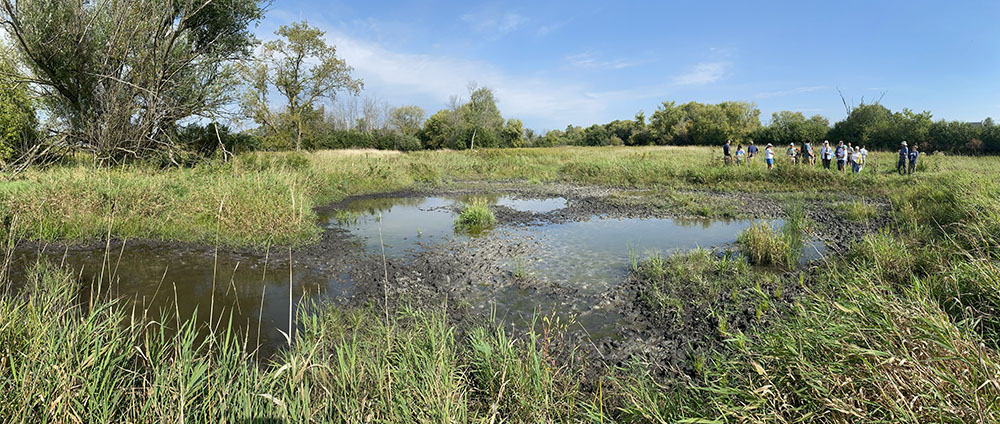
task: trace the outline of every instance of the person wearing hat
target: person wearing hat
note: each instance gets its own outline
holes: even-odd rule
[[[774,152],[773,145],[769,143],[766,147],[764,155],[765,155],[765,160],[767,165],[767,169],[772,169],[774,164]]]
[[[821,150],[821,157],[824,169],[830,169],[831,161],[833,157],[833,150],[830,146],[828,140],[824,140],[822,149]]]
[[[789,158],[790,162],[793,164],[797,163],[797,154],[794,143],[790,143],[788,149],[786,150],[786,154]]]
[[[747,162],[748,166],[752,161],[755,156],[757,156],[759,150],[757,146],[755,146],[753,141],[751,140],[747,149]]]
[[[897,173],[902,175],[906,172],[906,168],[907,162],[909,156],[909,152],[906,141],[901,142],[901,147],[899,151],[899,159],[897,165]]]

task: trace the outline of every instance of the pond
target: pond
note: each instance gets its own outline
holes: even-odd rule
[[[454,220],[469,196],[437,197],[375,198],[358,200],[337,211],[320,216],[321,225],[331,230],[345,232],[359,250],[371,255],[384,255],[403,263],[423,251],[447,245],[455,255],[469,254],[485,244],[528,246],[524,254],[496,259],[508,272],[501,278],[512,279],[514,274],[530,275],[529,284],[570,288],[579,295],[565,299],[547,297],[528,287],[508,284],[495,291],[483,291],[465,301],[487,313],[493,308],[501,318],[530,319],[533,314],[551,312],[576,315],[578,322],[595,336],[612,335],[618,318],[613,311],[603,311],[592,304],[597,295],[614,287],[627,277],[631,260],[702,247],[721,251],[729,248],[740,232],[752,224],[749,220],[699,220],[640,218],[621,219],[595,215],[565,219],[561,213],[573,205],[565,198],[529,198],[485,195],[493,207],[535,217],[501,225],[474,237],[455,231]],[[139,311],[166,311],[206,322],[227,319],[231,313],[236,324],[267,351],[280,345],[288,328],[289,304],[296,308],[304,299],[350,303],[355,287],[349,268],[320,272],[292,261],[271,265],[260,256],[151,243],[142,243],[118,249],[76,249],[39,252],[35,249],[20,249],[15,256],[12,281],[24,280],[24,271],[40,254],[57,263],[66,263],[87,287],[100,287],[95,292],[132,300]],[[808,259],[823,255],[822,242],[807,245]],[[288,256],[288,251],[267,253]]]

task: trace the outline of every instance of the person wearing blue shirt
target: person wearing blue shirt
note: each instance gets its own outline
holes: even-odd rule
[[[919,154],[916,144],[910,151],[908,156],[909,160],[908,174],[914,173],[916,167]]]
[[[897,172],[901,175],[905,174],[907,170],[906,168],[907,162],[909,155],[909,151],[907,147],[907,142],[903,141],[901,144],[901,148],[899,151],[899,159],[897,163]]]
[[[833,157],[833,149],[829,145],[829,140],[824,140],[822,149],[821,150],[821,157],[823,164],[824,169],[830,169],[831,161]]]
[[[747,150],[747,162],[748,166],[752,161],[755,156],[757,156],[759,149],[755,146],[753,141],[750,141]]]
[[[846,157],[846,149],[843,141],[839,141],[838,145],[835,151],[835,153],[837,164],[837,170],[843,172],[845,171]]]

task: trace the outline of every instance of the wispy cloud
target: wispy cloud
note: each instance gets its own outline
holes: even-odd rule
[[[398,102],[402,99],[429,98],[443,106],[451,95],[464,94],[469,81],[474,81],[494,89],[502,109],[507,114],[536,122],[551,128],[560,127],[572,122],[587,122],[599,120],[606,107],[606,99],[596,98],[587,95],[585,87],[574,83],[533,77],[526,78],[509,75],[490,63],[436,55],[404,53],[388,50],[380,44],[356,39],[334,31],[327,31],[328,42],[337,45],[338,55],[354,68],[356,75],[363,78],[368,88],[376,88]]]
[[[485,11],[469,13],[462,16],[462,20],[468,24],[476,32],[492,39],[498,39],[514,31],[527,21],[527,18],[517,13],[513,12],[493,13]]]
[[[779,97],[813,92],[831,88],[828,86],[805,86],[803,87],[799,87],[788,89],[765,92],[755,94],[755,97],[760,98],[764,98]]]
[[[681,86],[700,85],[716,82],[724,77],[730,65],[728,62],[703,62],[697,64],[687,72],[674,78],[674,83]]]
[[[563,58],[572,65],[579,68],[592,69],[622,69],[634,66],[643,63],[640,61],[627,61],[619,59],[613,60],[602,60],[598,58],[596,54],[588,52],[570,55]]]

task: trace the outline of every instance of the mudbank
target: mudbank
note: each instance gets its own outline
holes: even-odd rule
[[[568,330],[595,364],[619,365],[638,358],[654,365],[664,377],[676,372],[691,372],[699,353],[731,332],[767,323],[799,293],[788,271],[775,272],[764,283],[746,278],[748,266],[734,245],[737,235],[757,219],[781,223],[786,202],[767,194],[622,190],[564,185],[485,184],[470,183],[447,189],[434,188],[354,197],[317,209],[324,231],[318,241],[299,248],[275,247],[261,251],[172,243],[114,240],[90,245],[46,246],[24,243],[15,250],[12,278],[14,283],[40,254],[73,268],[89,292],[129,298],[147,315],[165,310],[213,323],[230,317],[267,351],[280,347],[289,328],[289,307],[306,307],[313,302],[333,302],[344,307],[403,302],[416,307],[445,307],[458,330],[493,319],[515,328],[529,325],[536,315],[555,315],[569,323]],[[811,225],[797,275],[825,255],[843,253],[856,239],[890,225],[885,202],[871,201],[877,217],[861,224],[849,222],[833,208],[833,201],[802,201]],[[496,218],[497,226],[477,235],[455,229],[455,217],[472,197],[485,198]],[[702,250],[675,264],[672,255],[698,248]],[[710,260],[721,261],[728,270],[713,269]]]

